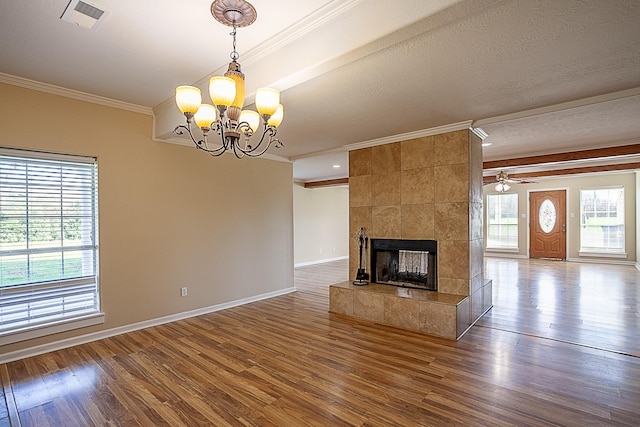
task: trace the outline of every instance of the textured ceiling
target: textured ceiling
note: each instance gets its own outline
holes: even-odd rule
[[[460,122],[473,121],[490,135],[484,159],[495,160],[640,142],[640,3],[636,0],[543,0],[539,1],[451,0],[430,1],[420,0],[253,0],[259,16],[255,24],[238,30],[238,49],[246,76],[249,102],[256,87],[272,85],[282,90],[285,118],[279,134],[286,147],[271,153],[294,160],[295,178],[309,180],[347,176],[346,146]],[[168,0],[90,0],[110,13],[96,30],[87,30],[59,20],[67,0],[0,1],[0,72],[151,108],[156,117],[155,135],[159,140],[178,141],[170,132],[182,120],[171,98],[177,84],[197,84],[205,88],[208,75],[224,71],[230,49],[229,28],[220,25],[209,14],[210,0],[179,2]],[[344,164],[338,171],[330,166],[338,161]]]

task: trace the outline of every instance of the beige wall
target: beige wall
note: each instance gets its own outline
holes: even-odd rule
[[[261,159],[237,159],[229,155],[213,158],[190,147],[151,141],[152,117],[7,85],[0,84],[0,115],[3,125],[0,134],[0,146],[25,148],[98,157],[99,183],[99,225],[101,306],[107,318],[104,324],[0,348],[0,353],[103,330],[293,287],[293,251],[292,164]],[[179,297],[182,286],[188,286],[188,297]]]
[[[509,193],[518,192],[519,215],[518,230],[518,251],[510,255],[524,257],[528,256],[528,221],[529,217],[528,208],[528,192],[532,191],[562,189],[567,190],[567,259],[574,260],[624,261],[631,262],[636,262],[636,175],[632,172],[592,175],[570,176],[542,180],[534,184],[520,184],[512,185]],[[617,186],[623,185],[625,189],[625,230],[626,258],[584,257],[579,256],[580,243],[579,239],[580,229],[580,188],[587,188]],[[494,185],[486,185],[484,189],[484,194],[495,194]],[[491,250],[485,253],[488,255],[501,253]],[[485,243],[487,229],[485,226]],[[521,216],[525,214],[525,219]]]
[[[349,186],[341,186],[306,189],[303,185],[294,184],[293,188],[294,224],[294,261],[295,265],[316,262],[330,259],[347,257],[349,252]]]

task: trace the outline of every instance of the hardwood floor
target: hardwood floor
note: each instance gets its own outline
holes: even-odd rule
[[[494,285],[493,294],[494,308],[478,321],[477,325],[551,339],[640,357],[640,273],[634,266],[625,266],[526,259],[485,258],[485,276],[493,279]]]
[[[627,350],[609,351],[593,346],[562,342],[555,331],[565,319],[577,331],[586,324],[584,335],[590,335],[596,324],[606,324],[605,313],[596,321],[587,316],[580,320],[559,307],[593,299],[590,288],[581,288],[577,297],[566,290],[555,289],[555,304],[524,282],[535,281],[543,292],[546,281],[561,283],[591,282],[596,272],[557,265],[546,267],[535,262],[516,261],[517,265],[487,260],[487,269],[503,275],[494,279],[494,311],[457,343],[328,314],[328,284],[346,280],[347,261],[300,268],[294,273],[298,292],[6,364],[12,393],[22,426],[162,425],[179,426],[409,426],[448,425],[543,426],[640,425],[640,358],[629,355],[637,341],[635,332],[621,330],[624,322],[638,322],[638,271],[624,267],[601,266],[608,283],[623,281],[627,300],[610,293],[621,305],[607,334],[627,334],[619,341],[631,344]],[[526,322],[526,311],[539,315],[529,327]],[[502,300],[516,302],[512,310],[502,306]],[[520,288],[524,293],[516,297],[510,287]]]

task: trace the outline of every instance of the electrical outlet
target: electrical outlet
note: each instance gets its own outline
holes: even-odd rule
[[[182,287],[181,290],[181,296],[184,297],[188,295],[188,292],[187,287]]]

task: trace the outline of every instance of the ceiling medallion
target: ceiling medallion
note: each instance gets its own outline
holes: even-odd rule
[[[234,27],[245,27],[250,25],[257,19],[257,13],[254,7],[249,3],[243,0],[215,0],[211,6],[211,13],[216,20],[224,25]]]
[[[213,105],[202,103],[201,90],[193,86],[180,86],[176,88],[176,103],[186,119],[186,125],[178,125],[173,132],[179,135],[188,134],[195,146],[213,156],[217,157],[229,150],[238,158],[246,156],[256,157],[265,153],[269,147],[281,148],[283,144],[276,137],[277,129],[283,119],[283,107],[280,103],[280,92],[270,88],[261,88],[256,91],[255,105],[258,112],[243,109],[245,93],[244,75],[238,62],[239,55],[236,49],[236,28],[251,25],[256,19],[257,13],[251,4],[243,0],[215,0],[211,6],[211,13],[216,20],[224,25],[232,27],[233,49],[230,55],[232,60],[224,76],[213,76],[209,82],[209,92]],[[212,129],[220,135],[220,145],[210,143],[207,136]],[[261,139],[253,145],[251,138],[259,130],[261,118],[263,125]],[[193,121],[202,132],[202,140],[194,137],[191,127]]]

